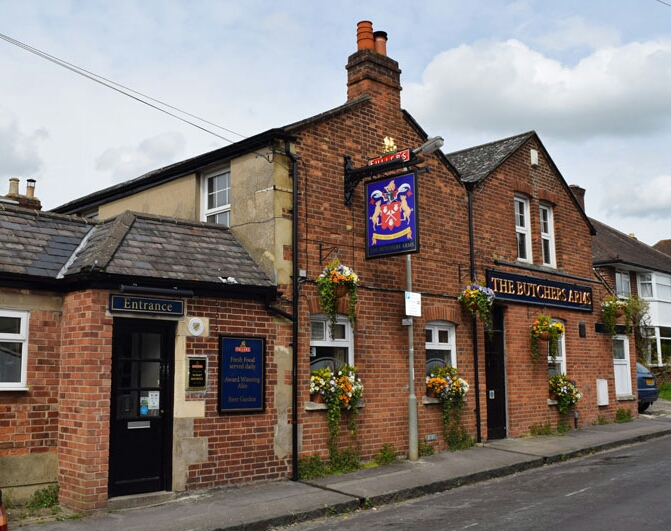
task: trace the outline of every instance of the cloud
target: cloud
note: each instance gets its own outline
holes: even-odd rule
[[[654,219],[669,219],[671,212],[671,175],[660,175],[646,182],[632,186],[632,180],[611,185],[608,195],[603,202],[602,207],[609,215],[616,216],[632,217]]]
[[[112,181],[116,183],[137,177],[149,171],[171,163],[180,159],[184,152],[186,143],[184,138],[181,134],[173,132],[166,132],[151,138],[143,140],[135,147],[124,146],[106,149],[96,160],[96,170],[111,173]]]
[[[40,128],[27,135],[21,132],[15,116],[0,107],[0,162],[0,175],[11,177],[30,177],[39,171],[43,164],[39,151],[40,143],[49,136],[46,129]]]
[[[464,131],[518,132],[533,129],[556,137],[577,139],[598,136],[627,136],[644,135],[663,130],[671,121],[671,101],[666,92],[671,83],[671,40],[660,40],[601,48],[580,60],[575,66],[570,67],[548,57],[513,38],[504,42],[480,41],[471,45],[462,45],[439,54],[425,69],[421,82],[407,86],[404,93],[408,107],[416,118],[436,129],[456,129]]]
[[[618,31],[612,28],[590,25],[581,17],[575,16],[557,21],[555,30],[544,33],[541,37],[537,38],[536,41],[547,49],[552,50],[567,50],[582,47],[586,47],[594,50],[617,45],[620,41],[620,35]]]

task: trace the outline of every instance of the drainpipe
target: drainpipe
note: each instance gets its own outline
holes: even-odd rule
[[[479,358],[478,341],[477,322],[474,317],[472,320],[472,336],[474,352],[474,358],[475,374],[474,378],[475,392],[475,403],[476,426],[477,434],[476,439],[477,443],[482,443],[481,422],[480,395],[479,376]],[[470,265],[470,272],[471,282],[475,279],[476,274],[475,265],[474,233],[473,220],[473,193],[474,183],[466,183],[468,198],[469,243]]]
[[[292,202],[293,215],[292,220],[292,309],[293,316],[292,323],[292,445],[292,480],[297,482],[299,478],[298,461],[298,349],[299,344],[298,339],[299,288],[298,253],[298,193],[297,170],[297,159],[291,152],[291,146],[289,141],[285,141],[285,153],[292,163],[292,177],[293,181],[292,190],[293,197]]]

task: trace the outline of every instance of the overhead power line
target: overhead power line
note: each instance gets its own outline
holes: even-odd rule
[[[246,136],[204,119],[130,88],[56,57],[8,36],[0,33],[0,39],[16,46],[67,69],[73,72],[133,99],[177,119],[230,143],[234,143],[235,141],[214,132],[200,125],[186,119],[165,109],[166,107],[184,115],[242,138],[247,138]],[[157,105],[150,103],[154,101]]]

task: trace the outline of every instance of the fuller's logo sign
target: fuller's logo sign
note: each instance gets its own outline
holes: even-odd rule
[[[512,273],[488,270],[487,275],[487,286],[495,292],[497,299],[586,311],[592,311],[593,307],[592,300],[592,287],[555,281],[542,278],[511,274]]]
[[[365,183],[365,196],[367,198],[366,249],[367,258],[403,253],[416,252],[420,249],[417,231],[417,211],[416,172]]]

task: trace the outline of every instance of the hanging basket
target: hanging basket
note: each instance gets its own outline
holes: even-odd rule
[[[625,314],[625,310],[621,308],[619,308],[615,310],[615,316],[616,318],[620,318],[624,316]]]
[[[546,330],[540,332],[539,336],[538,336],[541,341],[548,341],[551,339],[551,335],[550,331]]]
[[[347,286],[343,284],[338,284],[337,286],[336,284],[334,291],[336,298],[341,298],[347,295],[349,290]]]

